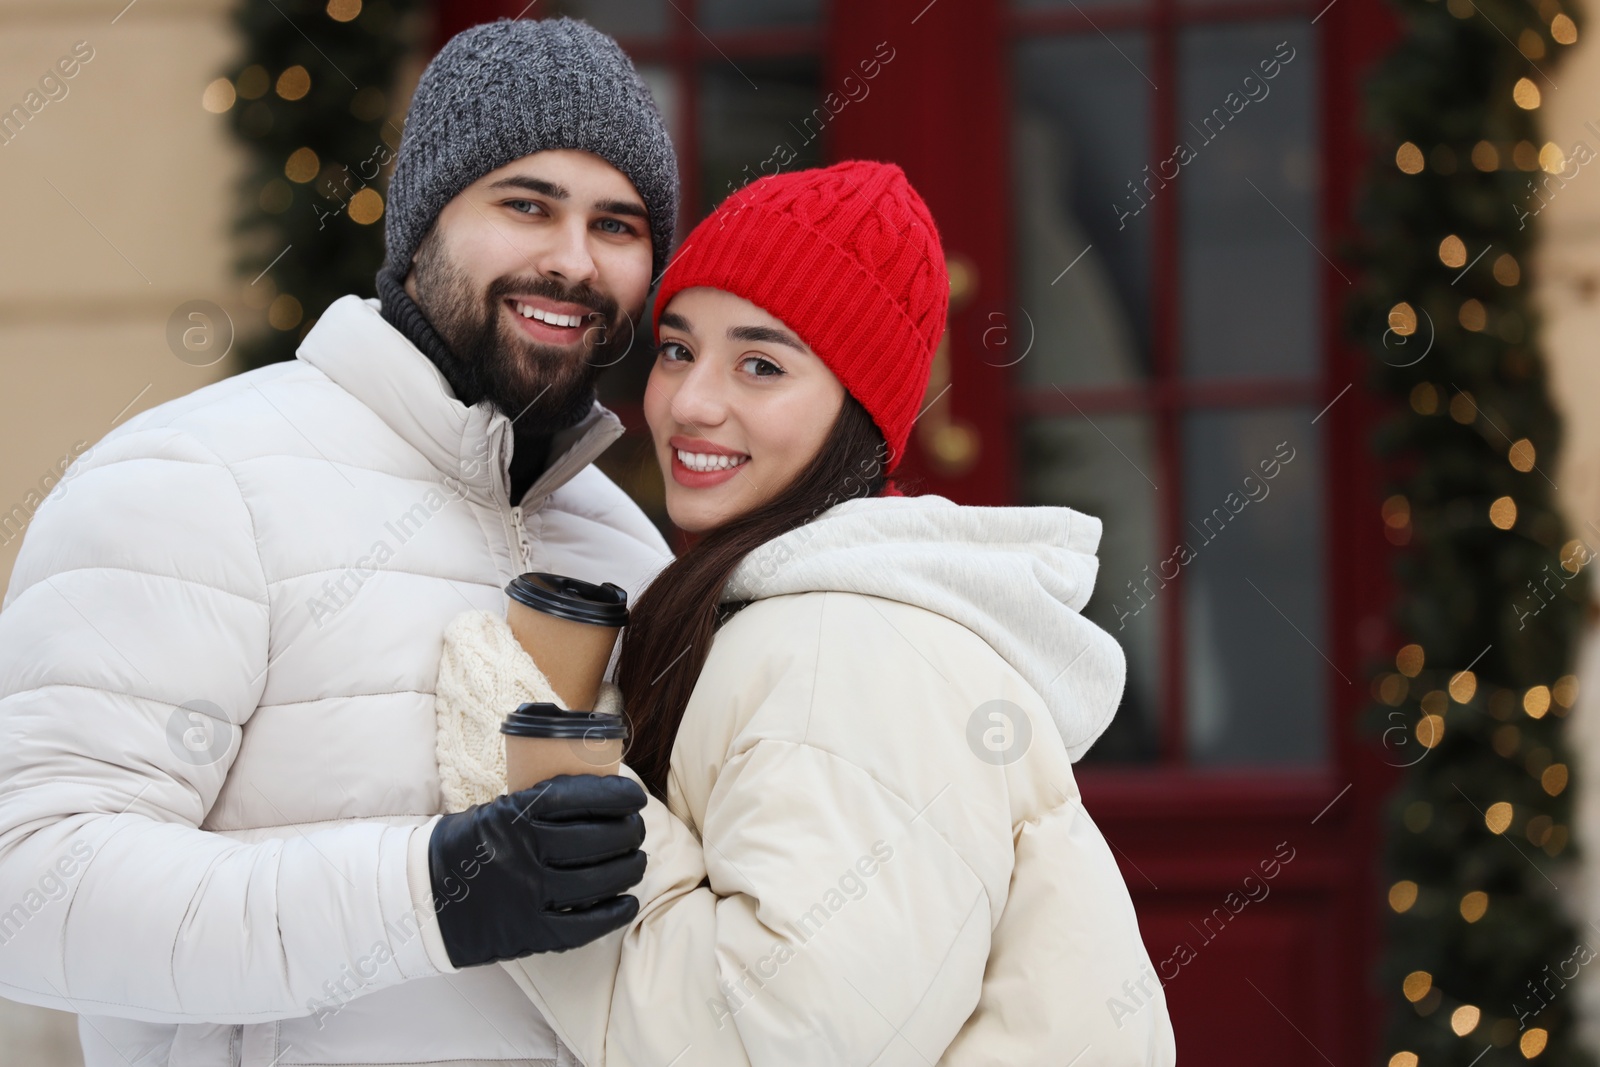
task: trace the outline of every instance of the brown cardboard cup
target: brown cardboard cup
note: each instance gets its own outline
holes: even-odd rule
[[[534,660],[568,708],[581,711],[593,708],[620,629],[627,623],[627,591],[609,582],[597,585],[569,577],[533,571],[515,578],[505,589],[510,598],[507,619],[515,637]]]
[[[569,774],[611,775],[618,772],[628,730],[622,716],[597,712],[567,711],[552,703],[533,702],[520,705],[501,725],[506,751],[508,792],[516,792],[558,775]]]

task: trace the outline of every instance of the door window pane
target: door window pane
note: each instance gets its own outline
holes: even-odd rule
[[[1182,568],[1185,600],[1186,726],[1189,759],[1196,764],[1317,764],[1326,758],[1328,686],[1346,684],[1329,664],[1325,621],[1322,457],[1312,408],[1293,407],[1254,411],[1201,411],[1186,417],[1182,431],[1185,486]]]
[[[559,10],[562,15],[583,19],[601,31],[621,39],[650,39],[664,37],[668,31],[669,0],[561,0]]]
[[[1320,315],[1319,280],[1329,267],[1312,243],[1324,244],[1317,222],[1318,127],[1316,107],[1317,55],[1309,23],[1286,21],[1272,23],[1189,27],[1179,39],[1180,87],[1179,142],[1151,168],[1176,186],[1180,202],[1180,239],[1183,363],[1187,377],[1312,377],[1319,364]]]
[[[1137,68],[1150,66],[1145,35],[1121,32],[1107,39],[1097,34],[1027,41],[1016,47],[1013,131],[1013,223],[1018,304],[1035,340],[1029,355],[1018,367],[1021,384],[1091,386],[1129,384],[1148,377],[1150,362],[1150,259],[1152,227],[1122,220],[1114,209],[1147,159],[1151,88]]]
[[[1039,11],[1071,11],[1084,8],[1122,8],[1135,9],[1145,6],[1147,0],[1012,0],[1012,5],[1015,10],[1024,12]]]
[[[1147,477],[1155,474],[1155,443],[1149,416],[1104,414],[1092,417],[1036,419],[1025,423],[1020,436],[1021,480],[1024,505],[1067,505],[1103,521],[1096,586],[1083,614],[1117,638],[1128,659],[1128,675],[1122,703],[1114,721],[1085,757],[1094,762],[1146,761],[1156,759],[1160,700],[1159,641],[1161,617],[1168,603],[1144,568],[1154,569],[1161,557],[1153,536],[1157,527],[1156,490]]]
[[[736,61],[714,60],[701,66],[701,201],[697,218],[738,189],[765,174],[823,165],[822,143],[829,113],[822,103],[820,63],[816,56],[761,58],[738,57]]]
[[[696,19],[707,32],[738,30],[801,27],[815,27],[820,21],[822,0],[698,0]]]

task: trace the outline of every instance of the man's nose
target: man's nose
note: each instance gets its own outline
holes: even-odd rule
[[[597,268],[589,250],[589,233],[584,220],[573,220],[559,226],[549,228],[544,235],[545,241],[535,255],[534,265],[541,274],[564,281],[570,285],[589,284],[596,280]]]

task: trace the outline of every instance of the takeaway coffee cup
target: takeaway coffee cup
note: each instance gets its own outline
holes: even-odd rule
[[[516,577],[505,589],[510,598],[507,619],[515,637],[533,659],[570,710],[593,710],[601,683],[620,629],[628,622],[627,591],[609,582],[597,585],[569,577],[533,571]]]
[[[504,720],[500,729],[505,738],[508,792],[516,792],[558,775],[569,774],[612,775],[618,771],[628,730],[622,716],[590,711],[567,711],[552,703],[534,702],[522,704]]]

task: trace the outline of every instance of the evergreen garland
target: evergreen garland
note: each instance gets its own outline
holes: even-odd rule
[[[265,313],[267,329],[241,330],[238,347],[245,370],[292,358],[301,339],[327,305],[344,294],[374,295],[374,276],[383,259],[383,195],[399,144],[404,102],[392,99],[399,64],[416,47],[423,24],[418,0],[240,0],[232,17],[242,44],[240,59],[226,72],[231,128],[247,147],[250,161],[240,181],[235,267],[245,286],[246,305]]]
[[[1571,873],[1569,763],[1561,722],[1577,696],[1571,669],[1586,599],[1588,548],[1566,531],[1552,499],[1560,427],[1549,396],[1527,284],[1538,209],[1578,161],[1542,142],[1536,117],[1560,48],[1576,40],[1577,26],[1558,0],[1393,0],[1406,32],[1367,86],[1377,149],[1360,207],[1362,288],[1352,307],[1351,325],[1374,358],[1376,389],[1396,402],[1377,437],[1391,479],[1380,519],[1397,555],[1394,621],[1406,644],[1373,680],[1375,726],[1386,762],[1404,769],[1385,817],[1388,933],[1379,983],[1391,1017],[1381,1062],[1396,1067],[1537,1063],[1568,1067],[1592,1062],[1575,1037],[1576,990],[1563,987],[1587,956],[1583,937],[1565,916],[1555,886]]]

